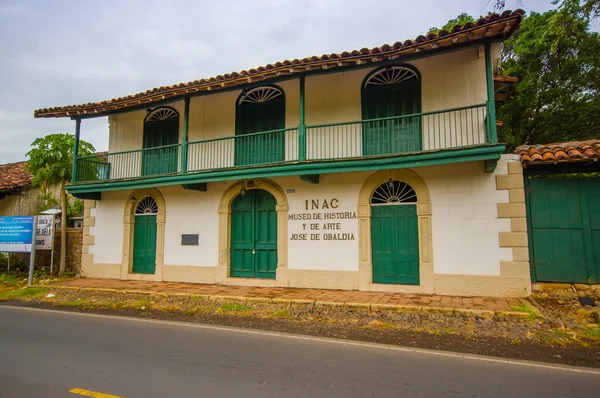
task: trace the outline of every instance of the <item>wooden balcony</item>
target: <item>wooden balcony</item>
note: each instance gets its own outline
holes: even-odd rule
[[[253,174],[260,169],[262,174],[268,168],[280,170],[305,170],[298,174],[307,174],[309,169],[321,164],[321,171],[329,165],[354,164],[357,171],[361,161],[388,159],[433,159],[445,152],[459,153],[457,151],[472,149],[494,146],[498,153],[498,145],[492,137],[487,103],[458,108],[376,119],[306,126],[191,142],[185,144],[186,152],[182,159],[184,145],[180,144],[77,158],[75,185],[91,185],[114,182],[162,178],[201,175],[204,179],[229,170],[238,178],[253,178]]]

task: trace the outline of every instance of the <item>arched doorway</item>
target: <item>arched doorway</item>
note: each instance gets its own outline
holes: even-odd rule
[[[285,98],[282,90],[274,86],[261,86],[242,93],[236,104],[236,136],[235,145],[235,165],[244,165],[280,162],[284,160],[285,148],[285,131],[277,131],[285,128]],[[268,131],[272,132],[267,134],[253,134]]]
[[[379,119],[421,113],[421,80],[417,70],[407,64],[387,67],[376,70],[367,76],[363,84],[361,97],[362,107],[362,120]],[[421,117],[398,118],[372,121],[363,123],[363,155],[373,155],[396,154],[419,151],[422,147],[421,138]]]
[[[246,190],[242,188],[241,193],[232,201],[231,210],[230,276],[235,277],[258,278],[275,279],[278,259],[277,244],[278,227],[276,207],[278,203],[272,194],[264,190],[258,189]]]
[[[400,284],[420,285],[419,265],[419,238],[417,208],[417,196],[413,188],[404,182],[396,180],[391,179],[377,187],[371,196],[371,232],[373,283]]]
[[[157,222],[158,206],[156,200],[151,196],[146,196],[139,201],[136,207],[134,217],[133,263],[132,266],[132,273],[149,274],[154,274],[156,270],[157,234]]]
[[[177,173],[179,133],[179,114],[174,109],[167,107],[160,107],[150,112],[146,117],[144,121],[144,127],[143,148],[148,150],[143,151],[142,156],[142,176],[157,175],[171,173]]]

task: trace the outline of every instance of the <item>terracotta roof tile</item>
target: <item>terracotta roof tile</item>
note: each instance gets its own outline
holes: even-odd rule
[[[523,165],[538,164],[547,164],[577,162],[600,161],[600,139],[593,139],[593,140],[534,145],[523,145],[516,148],[515,153],[519,155]]]
[[[189,94],[216,90],[279,77],[292,75],[316,69],[343,68],[353,65],[374,64],[388,60],[393,60],[403,55],[432,51],[440,48],[463,44],[487,38],[505,38],[514,32],[520,24],[524,15],[523,9],[514,11],[505,11],[501,14],[491,14],[474,22],[455,26],[449,30],[442,30],[436,34],[430,33],[425,36],[421,35],[414,39],[395,43],[391,46],[387,44],[371,49],[365,48],[339,54],[328,54],[301,59],[287,60],[251,69],[199,80],[151,89],[141,93],[99,102],[39,109],[34,112],[34,117],[67,117],[87,115],[104,115],[108,113],[146,105],[163,100],[176,99]]]
[[[20,189],[28,186],[31,182],[33,177],[28,171],[26,162],[21,162],[0,165],[0,192]]]

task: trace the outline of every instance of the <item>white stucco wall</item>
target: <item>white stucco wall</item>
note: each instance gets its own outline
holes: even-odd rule
[[[497,219],[497,203],[509,202],[508,191],[496,191],[495,174],[507,174],[506,157],[499,161],[495,173],[483,173],[483,162],[472,162],[446,166],[424,167],[415,170],[424,180],[430,192],[432,208],[433,261],[435,273],[481,275],[500,275],[500,260],[512,261],[512,249],[499,247],[498,232],[510,232],[510,219]]]
[[[338,174],[321,175],[320,184],[310,184],[302,181],[297,177],[283,178],[275,181],[286,191],[289,205],[289,215],[308,214],[312,217],[315,214],[323,214],[324,218],[316,220],[288,220],[288,265],[289,269],[315,270],[358,271],[358,218],[332,219],[325,219],[325,214],[340,213],[352,213],[351,217],[356,216],[358,195],[364,181],[370,173],[344,173]],[[325,240],[325,234],[340,234],[348,240]],[[340,230],[331,230],[324,229],[324,224],[339,224]],[[308,234],[307,241],[292,239],[294,235],[300,235],[304,233]],[[310,240],[311,233],[320,235],[320,240]],[[320,202],[317,209],[313,209],[313,200]],[[311,225],[318,225],[319,230],[311,230]],[[334,204],[330,203],[335,199]]]
[[[124,229],[123,222],[124,210],[130,191],[117,191],[115,192],[104,192],[101,200],[96,202],[96,208],[91,209],[91,216],[95,218],[95,226],[90,227],[90,235],[94,235],[94,245],[90,246],[89,253],[94,255],[94,262],[100,264],[121,264],[123,253],[123,233]]]
[[[165,200],[166,210],[164,263],[168,265],[187,266],[217,266],[218,260],[218,208],[221,197],[225,189],[230,184],[222,183],[209,184],[208,192],[184,190],[181,186],[162,188],[161,192]],[[199,234],[199,246],[181,246],[181,234]]]

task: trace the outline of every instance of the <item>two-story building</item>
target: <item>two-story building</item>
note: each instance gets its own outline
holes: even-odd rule
[[[107,157],[76,157],[70,194],[86,199],[82,269],[86,277],[157,280],[261,286],[282,286],[469,295],[527,295],[530,291],[522,170],[516,155],[503,155],[505,145],[497,141],[495,104],[506,97],[513,80],[498,76],[501,42],[516,30],[523,17],[522,10],[484,17],[473,23],[392,45],[280,62],[252,69],[170,86],[107,101],[36,110],[35,117],[70,117],[75,121],[78,140],[82,122],[89,118],[109,116],[109,145]]]

